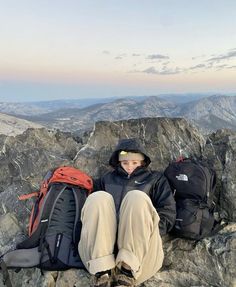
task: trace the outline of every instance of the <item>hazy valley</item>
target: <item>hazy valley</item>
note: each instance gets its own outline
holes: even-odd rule
[[[166,117],[173,118],[178,117],[186,119],[199,128],[204,134],[223,128],[228,128],[236,131],[236,96],[215,95],[206,97],[198,96],[175,96],[167,95],[165,96],[154,96],[122,98],[118,99],[114,98],[92,99],[70,100],[66,100],[42,102],[14,103],[0,103],[0,113],[6,114],[0,116],[0,121],[1,125],[0,132],[9,135],[6,130],[18,129],[22,124],[22,128],[44,126],[50,129],[58,129],[64,131],[80,133],[93,128],[95,122],[102,121],[112,121],[141,118],[158,117]],[[7,121],[7,114],[11,116]],[[26,122],[21,120],[28,120]]]

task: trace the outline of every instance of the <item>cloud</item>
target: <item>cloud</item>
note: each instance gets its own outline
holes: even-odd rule
[[[152,67],[154,66],[150,67],[144,70],[143,70],[139,72],[149,74],[164,75],[168,75],[177,74],[181,72],[181,69],[177,67],[174,69],[170,69],[165,66],[160,70],[158,70],[154,67]]]
[[[225,68],[230,69],[236,69],[236,65],[231,65],[233,66],[228,66]]]
[[[159,72],[154,68],[156,67],[150,67],[142,71],[141,72],[149,74],[159,74]]]
[[[236,69],[235,61],[236,57],[236,48],[229,50],[222,54],[208,55],[203,54],[199,56],[193,57],[191,58],[193,62],[188,66],[177,66],[167,55],[159,54],[146,54],[146,59],[153,60],[157,60],[155,64],[148,64],[151,66],[146,66],[146,68],[142,67],[143,63],[139,63],[133,64],[134,69],[136,66],[136,69],[129,72],[134,73],[141,73],[151,75],[173,75],[182,73],[198,73],[202,72],[211,71],[215,72],[224,70],[229,69]],[[229,62],[225,62],[223,61],[228,59],[233,61]],[[138,54],[132,54],[132,56],[141,56]]]
[[[101,52],[103,53],[101,54],[109,55],[111,53],[109,51],[105,50]]]
[[[217,71],[220,71],[224,69],[232,69],[236,68],[236,65],[232,65],[230,66],[226,64],[219,65],[215,64],[214,66],[214,62],[211,62],[206,65],[207,64],[199,64],[195,66],[190,67],[184,70],[187,71],[191,71],[199,69],[206,70],[213,69]]]
[[[218,65],[213,67],[217,70],[215,71],[219,71],[225,68],[227,68],[228,65],[224,64],[222,65]]]
[[[124,58],[121,56],[116,56],[115,58],[116,60],[120,60]]]
[[[208,67],[204,64],[199,64],[194,66],[193,66],[189,68],[189,70],[193,70],[203,68],[205,68]]]
[[[169,59],[169,57],[164,55],[158,54],[151,54],[153,55],[149,55],[148,54],[147,59],[156,60]]]
[[[113,59],[119,60],[123,59],[126,55],[125,53],[118,55]]]
[[[216,62],[220,62],[221,61],[230,59],[236,57],[236,49],[234,49],[229,52],[228,53],[219,55],[211,58],[206,61],[208,62],[212,62],[212,63]]]
[[[229,69],[229,65],[224,63],[225,60],[230,60],[236,58],[236,48],[230,50],[226,53],[217,55],[215,54],[210,56],[203,62],[190,67],[185,69],[185,71],[191,71],[200,69],[202,70],[206,70],[213,69],[217,71],[219,71],[225,69]],[[196,60],[197,59],[201,57],[192,57],[192,60]],[[232,65],[230,66],[234,68],[234,66]]]

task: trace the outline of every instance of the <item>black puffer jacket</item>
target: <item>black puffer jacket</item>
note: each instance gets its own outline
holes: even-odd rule
[[[141,144],[135,139],[126,139],[120,141],[117,146],[110,159],[109,164],[115,169],[112,171],[107,173],[99,179],[95,181],[94,187],[94,191],[104,190],[113,196],[117,212],[125,195],[132,190],[140,190],[149,195],[160,217],[160,232],[162,235],[171,230],[175,221],[176,211],[175,202],[169,185],[167,180],[163,174],[156,171],[152,171],[147,168],[151,161]],[[119,153],[121,150],[128,151],[134,151],[142,153],[144,156],[145,165],[135,169],[130,176],[120,165],[118,158]]]

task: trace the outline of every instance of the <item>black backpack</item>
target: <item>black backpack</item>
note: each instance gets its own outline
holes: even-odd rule
[[[216,222],[214,218],[214,213],[215,205],[213,199],[216,186],[216,176],[214,171],[210,169],[200,161],[192,160],[194,159],[182,159],[176,162],[173,162],[169,164],[164,173],[168,180],[173,191],[176,202],[177,215],[174,227],[172,231],[176,236],[197,240],[213,234],[216,226]]]
[[[29,230],[30,236],[24,241],[18,244],[16,250],[10,251],[0,257],[1,268],[3,273],[3,278],[7,286],[12,286],[9,277],[8,268],[12,268],[17,269],[31,267],[37,267],[43,270],[65,270],[71,268],[84,268],[78,252],[78,243],[80,239],[80,235],[82,224],[80,220],[81,210],[88,195],[92,188],[92,180],[88,175],[81,171],[72,167],[58,167],[53,171],[48,172],[43,181],[39,192],[27,195],[23,195],[21,199],[26,199],[36,195],[37,199],[32,210],[30,219]]]

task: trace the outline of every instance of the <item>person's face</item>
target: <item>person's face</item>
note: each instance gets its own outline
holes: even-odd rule
[[[130,175],[136,168],[142,165],[142,161],[140,160],[124,160],[119,163],[121,163],[121,167]]]

